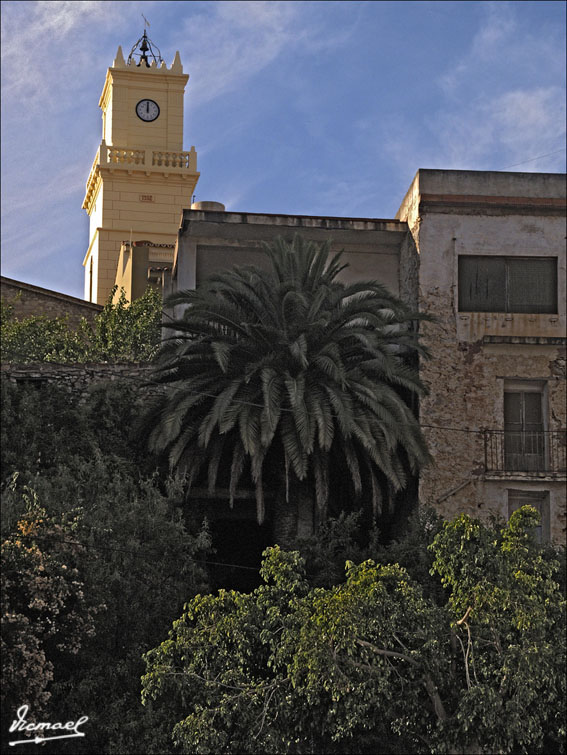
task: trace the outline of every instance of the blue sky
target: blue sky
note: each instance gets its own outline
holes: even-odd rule
[[[178,49],[189,80],[185,98],[185,150],[196,145],[200,175],[196,199],[222,201],[228,210],[392,218],[418,168],[565,172],[565,6],[563,2],[324,2],[237,2],[88,2],[25,2],[2,1],[2,274],[80,297],[83,290],[83,258],[87,247],[88,223],[82,204],[85,183],[102,134],[98,101],[107,70],[120,44],[126,55],[143,30],[142,12],[151,24],[149,34],[169,65]]]

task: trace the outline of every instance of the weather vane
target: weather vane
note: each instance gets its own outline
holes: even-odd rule
[[[144,14],[141,14],[143,18],[145,23],[145,27],[147,26],[148,30],[150,28],[150,24],[146,18]]]

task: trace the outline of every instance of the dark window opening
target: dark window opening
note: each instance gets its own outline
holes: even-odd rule
[[[557,257],[510,257],[488,256],[459,256],[458,262],[459,312],[497,312],[543,314],[554,314],[558,312],[557,279]]]

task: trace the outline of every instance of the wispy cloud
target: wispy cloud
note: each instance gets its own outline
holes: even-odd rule
[[[244,87],[249,79],[274,62],[283,52],[307,50],[313,55],[328,49],[339,47],[348,40],[352,32],[352,23],[331,32],[327,27],[324,14],[313,17],[314,4],[284,0],[224,0],[220,2],[206,3],[204,8],[187,19],[173,40],[179,47],[186,46],[186,39],[192,39],[188,59],[183,61],[191,76],[191,95],[193,104],[198,107],[228,92]]]
[[[474,36],[469,50],[465,51],[460,61],[449,71],[442,74],[439,79],[439,84],[447,94],[454,94],[459,92],[464,80],[470,76],[477,77],[479,68],[487,64],[499,63],[504,46],[509,47],[514,34],[517,30],[516,20],[508,3],[504,2],[499,3],[488,2],[483,5],[486,16],[483,24]]]
[[[73,73],[88,53],[79,40],[77,32],[84,25],[93,20],[103,23],[103,3],[86,1],[82,2],[57,1],[53,2],[3,3],[2,40],[3,64],[2,68],[3,90],[4,97],[16,97],[35,104],[49,98],[58,98],[71,79],[69,65],[73,65]]]
[[[565,95],[563,81],[563,47],[558,29],[550,30],[549,36],[533,37],[529,30],[520,27],[512,4],[488,2],[483,5],[485,16],[468,49],[452,67],[441,75],[438,82],[441,93],[438,110],[417,125],[396,119],[396,123],[389,122],[384,146],[394,162],[401,166],[439,167],[461,169],[497,170],[518,164],[517,170],[551,171],[564,169],[565,156],[559,153],[565,142]],[[555,153],[539,160],[531,159],[548,153]]]
[[[2,77],[3,97],[11,101],[17,101],[35,109],[51,109],[72,103],[78,92],[84,91],[90,79],[100,79],[100,55],[108,55],[109,66],[116,48],[111,41],[124,22],[139,15],[139,3],[110,0],[44,0],[21,2],[8,1],[2,2]],[[154,6],[155,2],[144,2],[144,6]]]
[[[464,50],[461,57],[450,70],[443,72],[438,81],[441,88],[446,94],[462,98],[472,85],[481,86],[488,84],[496,90],[506,87],[508,81],[513,79],[530,83],[540,80],[542,76],[549,78],[564,78],[564,71],[563,28],[550,26],[539,28],[537,36],[519,21],[515,4],[507,2],[486,2],[479,4],[483,14],[482,22],[472,39],[469,49]]]
[[[187,18],[173,41],[178,47],[185,47],[184,40],[192,39],[188,59],[183,60],[184,66],[191,74],[191,96],[193,105],[198,106],[245,84],[246,80],[276,59],[285,45],[292,43],[295,17],[298,11],[295,3],[283,2],[218,2],[206,4],[202,11]]]

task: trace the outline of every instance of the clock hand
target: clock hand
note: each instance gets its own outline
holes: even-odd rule
[[[146,103],[147,108],[147,112],[149,115],[149,102]]]

